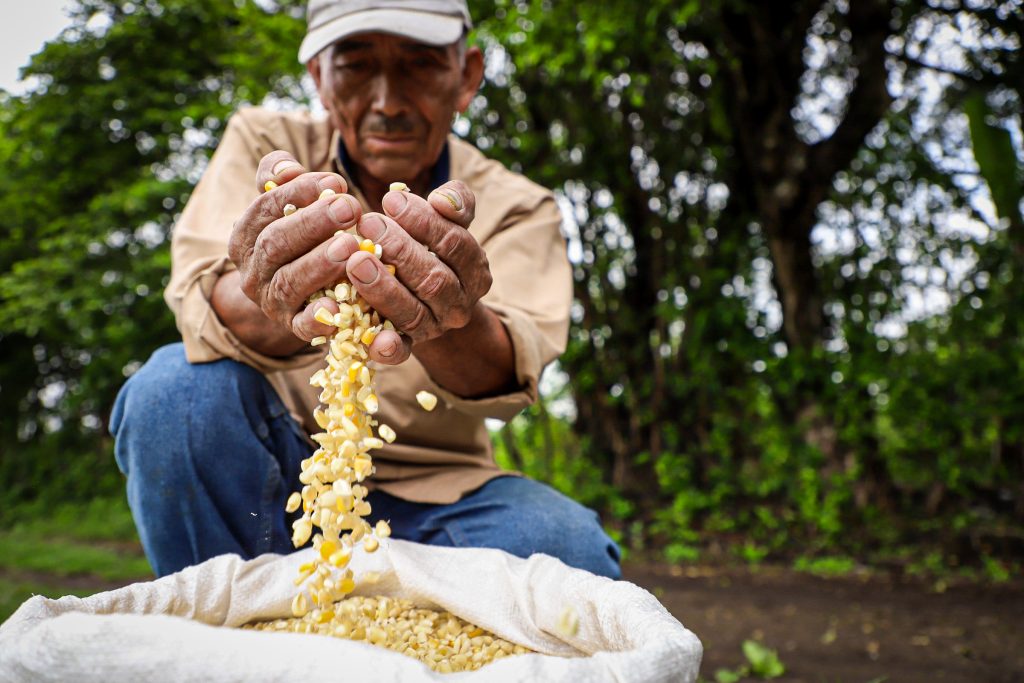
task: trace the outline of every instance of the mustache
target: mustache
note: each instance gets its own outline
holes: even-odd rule
[[[405,115],[390,117],[377,115],[364,119],[363,134],[389,134],[412,133],[415,131],[415,122]]]

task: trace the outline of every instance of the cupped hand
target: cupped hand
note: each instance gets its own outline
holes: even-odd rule
[[[384,318],[390,320],[401,334],[385,330],[375,338],[369,350],[371,359],[387,364],[396,364],[408,359],[414,343],[435,339],[452,330],[464,327],[471,321],[479,301],[491,288],[492,278],[486,253],[468,229],[475,215],[475,195],[460,181],[452,181],[433,191],[426,199],[407,192],[391,191],[382,200],[383,214],[371,213],[362,217],[358,226],[359,233],[382,247],[381,260],[363,250],[348,256],[346,271],[349,278],[363,298]],[[393,265],[396,272],[392,275],[384,264]]]
[[[338,232],[356,225],[361,217],[361,207],[355,198],[347,194],[347,184],[340,175],[326,172],[309,172],[285,151],[274,151],[262,158],[255,179],[261,193],[234,224],[229,241],[229,255],[239,271],[241,290],[271,319],[291,330],[294,335],[306,341],[318,336],[332,334],[333,328],[314,319],[314,312],[322,306],[333,312],[337,311],[337,303],[325,297],[307,305],[308,298],[319,290],[332,287],[346,275],[346,262],[359,249],[355,236]],[[290,204],[299,210],[286,217],[284,208]],[[268,181],[277,185],[266,191]],[[322,196],[325,190],[335,193]]]

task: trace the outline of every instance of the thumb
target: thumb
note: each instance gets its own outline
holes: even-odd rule
[[[305,168],[297,161],[291,153],[281,150],[276,150],[269,153],[262,158],[257,169],[256,180],[258,192],[264,192],[268,182],[272,182],[276,185],[282,185],[306,172]]]

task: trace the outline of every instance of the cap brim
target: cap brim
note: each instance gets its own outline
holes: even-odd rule
[[[299,62],[304,64],[326,47],[339,40],[358,33],[377,32],[393,34],[431,45],[448,45],[455,42],[463,33],[463,17],[440,15],[428,12],[394,9],[373,9],[359,12],[337,18],[307,33],[300,47],[298,55]]]

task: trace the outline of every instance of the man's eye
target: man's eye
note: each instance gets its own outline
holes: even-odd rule
[[[427,56],[422,57],[417,57],[412,60],[412,67],[419,69],[433,69],[442,68],[443,66],[438,60]]]
[[[344,72],[353,73],[365,70],[367,67],[367,62],[358,61],[356,62],[351,62],[339,63],[335,65],[336,70]]]

